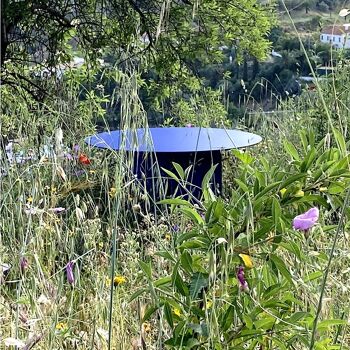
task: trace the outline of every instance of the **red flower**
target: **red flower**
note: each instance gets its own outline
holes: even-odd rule
[[[84,154],[80,154],[78,160],[79,158],[79,163],[85,165],[90,165],[91,163],[90,159]]]

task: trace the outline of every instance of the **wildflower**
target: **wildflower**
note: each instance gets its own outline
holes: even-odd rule
[[[187,126],[186,127],[190,128],[194,126],[190,123],[189,123],[185,125]]]
[[[48,211],[55,213],[55,214],[60,213],[66,210],[64,207],[57,207],[53,208],[49,208]]]
[[[73,147],[73,150],[76,155],[78,154],[80,150],[80,146],[77,144],[76,143]]]
[[[55,328],[57,329],[55,330],[62,331],[63,331],[67,329],[68,327],[66,323],[60,322],[61,323],[57,323]]]
[[[114,286],[118,286],[125,283],[126,282],[126,278],[122,276],[115,276],[113,280],[113,282]]]
[[[66,269],[67,279],[68,283],[73,285],[75,281],[73,270],[74,266],[74,263],[75,262],[71,261],[66,265]]]
[[[20,269],[23,274],[25,270],[29,267],[29,263],[27,259],[25,258],[27,257],[22,256],[20,259]]]
[[[85,165],[90,165],[91,163],[90,159],[85,155],[86,154],[81,153],[78,158],[80,164]]]
[[[33,201],[33,197],[28,197],[27,199],[27,203],[32,203]]]
[[[28,215],[34,215],[38,213],[38,208],[30,207],[26,207],[24,210],[25,214]]]
[[[152,329],[151,325],[149,324],[151,323],[145,322],[142,324],[143,331],[146,333],[150,333]]]
[[[207,300],[209,301],[206,301],[206,309],[210,309],[212,307],[213,303],[211,300]]]
[[[3,340],[5,347],[15,347],[19,349],[24,348],[26,344],[22,341],[21,340],[16,338],[8,337]]]
[[[243,261],[244,264],[246,268],[250,269],[253,268],[253,262],[250,256],[246,254],[239,254],[239,255]]]
[[[132,207],[132,209],[136,212],[140,212],[141,210],[141,206],[138,204],[134,204]]]
[[[177,225],[173,225],[172,228],[172,229],[174,232],[178,232],[180,229],[181,228]]]
[[[178,316],[179,318],[181,315],[181,310],[178,308],[174,308],[173,311],[174,315]]]
[[[294,197],[300,198],[304,196],[304,191],[300,190],[298,190],[294,195]]]
[[[346,17],[350,14],[350,10],[345,8],[341,10],[340,9],[339,16],[342,17]]]
[[[247,281],[245,280],[244,271],[244,267],[241,266],[238,268],[237,277],[239,283],[239,287],[241,291],[247,292],[249,291],[249,287]]]
[[[171,240],[171,235],[169,234],[165,234],[165,239],[169,241]]]
[[[109,193],[109,196],[113,198],[115,197],[117,191],[115,187],[111,187],[108,193]]]
[[[76,211],[75,209],[77,219],[80,223],[81,222],[85,219],[85,216],[82,210],[83,209],[81,209],[78,207],[76,207]]]
[[[283,197],[287,190],[286,188],[282,188],[280,191],[281,196]]]
[[[297,216],[293,219],[293,228],[296,230],[304,231],[308,231],[311,227],[313,227],[318,220],[319,216],[319,210],[317,207],[313,207],[306,212]]]
[[[220,237],[216,240],[218,244],[229,243],[227,241],[224,237]]]
[[[66,158],[68,160],[73,160],[73,157],[70,153],[66,152],[64,154],[64,158]]]

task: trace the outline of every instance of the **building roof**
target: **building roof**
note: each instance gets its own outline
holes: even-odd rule
[[[339,35],[343,35],[349,33],[350,33],[350,24],[345,24],[347,25],[332,25],[322,28],[321,32],[322,34]]]

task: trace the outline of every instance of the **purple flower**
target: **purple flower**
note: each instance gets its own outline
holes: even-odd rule
[[[67,279],[68,283],[73,285],[75,281],[73,270],[74,266],[74,263],[75,262],[71,261],[66,265],[66,269]]]
[[[73,160],[73,157],[70,153],[66,152],[68,153],[64,153],[64,157],[69,160]]]
[[[319,210],[317,207],[313,207],[306,212],[295,217],[293,221],[293,228],[296,230],[304,231],[308,231],[311,227],[313,227],[318,220],[319,216]]]
[[[172,229],[174,232],[178,232],[180,229],[178,225],[174,225],[173,224]]]
[[[76,156],[78,154],[80,150],[80,146],[77,144],[76,143],[73,147],[73,150]]]
[[[186,127],[190,127],[189,128],[193,127],[193,125],[189,123],[190,124],[186,124]]]
[[[20,259],[20,269],[23,274],[24,272],[27,268],[28,268],[29,264],[28,260],[23,256]]]
[[[237,277],[239,283],[239,287],[241,291],[247,292],[249,291],[249,287],[247,281],[245,280],[244,271],[244,267],[241,266],[238,268]]]

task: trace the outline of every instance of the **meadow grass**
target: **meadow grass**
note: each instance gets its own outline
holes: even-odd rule
[[[1,164],[3,175],[1,179],[0,260],[3,270],[0,288],[0,347],[10,344],[25,349],[161,349],[174,332],[168,321],[167,309],[159,309],[145,321],[149,306],[167,298],[174,323],[192,324],[194,303],[186,310],[186,299],[179,295],[176,284],[165,290],[152,281],[169,276],[175,267],[165,257],[164,252],[180,260],[183,255],[176,242],[180,234],[200,232],[203,236],[211,234],[210,217],[198,225],[175,208],[153,212],[144,202],[150,199],[144,185],[132,175],[133,156],[125,152],[100,151],[88,148],[81,137],[94,129],[86,121],[93,118],[95,110],[84,107],[84,118],[71,120],[71,112],[75,115],[79,101],[75,106],[56,104],[52,108],[28,110],[25,105],[9,106],[16,110],[18,121],[15,148],[23,152],[23,157],[37,156],[19,163],[10,163],[2,149]],[[263,240],[255,240],[253,233],[263,220],[270,218],[264,207],[251,211],[253,198],[242,191],[236,179],[244,179],[251,192],[255,173],[264,174],[267,184],[272,183],[279,172],[297,171],[297,166],[283,146],[285,140],[292,142],[300,155],[307,154],[309,144],[305,145],[299,135],[300,129],[314,132],[318,141],[327,138],[321,145],[322,153],[337,147],[341,156],[348,157],[348,143],[342,144],[336,136],[336,127],[348,125],[343,121],[349,94],[339,94],[338,79],[333,84],[338,109],[334,115],[327,102],[333,96],[319,84],[320,99],[307,95],[279,104],[288,112],[266,115],[262,112],[253,130],[265,137],[262,144],[245,152],[254,160],[244,166],[229,153],[225,164],[223,205],[232,217],[221,222],[224,228],[214,240],[225,238],[227,245],[214,244],[191,257],[202,262],[210,277],[212,288],[204,291],[200,303],[208,329],[207,340],[195,345],[197,349],[219,349],[218,344],[223,342],[222,349],[231,349],[230,341],[234,340],[236,349],[311,349],[317,339],[317,349],[348,349],[350,344],[349,319],[349,214],[347,202],[337,203],[337,195],[329,196],[330,209],[321,211],[320,223],[307,235],[291,229],[292,214],[298,214],[313,202],[285,204],[279,188],[270,195],[281,202],[283,220],[290,225],[284,230],[282,243],[277,241],[278,230],[271,231]],[[120,89],[113,98],[120,100],[121,128],[130,129],[147,126],[146,116],[138,97],[137,75],[130,72],[119,76]],[[237,255],[242,252],[242,245],[255,264],[248,273],[251,290],[246,294],[238,292],[238,283],[231,267],[241,264]],[[50,155],[40,155],[36,135],[47,110],[55,117],[51,134],[45,135],[45,143],[51,147]],[[237,311],[233,313],[231,332],[222,331],[223,318],[228,317],[227,306],[234,303],[237,310],[248,305],[251,313],[242,315]],[[237,209],[240,221],[248,221],[242,236],[234,240],[233,213]],[[275,268],[266,260],[273,252],[285,263],[286,274],[271,272]],[[240,334],[240,328],[252,322],[254,311],[257,315],[251,331],[260,325],[263,332]],[[204,216],[208,211],[207,199],[193,207]],[[73,261],[74,283],[67,278],[67,265]],[[328,134],[320,132],[318,116],[322,113]],[[279,287],[279,291],[267,304],[264,296]],[[81,153],[86,154],[92,164],[84,164],[78,159]],[[272,299],[280,299],[282,311],[271,305]],[[272,326],[264,326],[264,322],[281,327],[275,333]],[[294,315],[305,313],[301,323]],[[74,153],[73,144],[79,144],[80,150]],[[153,268],[147,278],[147,263]],[[148,293],[137,293],[144,288]],[[344,197],[345,189],[338,197]],[[349,63],[344,61],[345,70]]]

